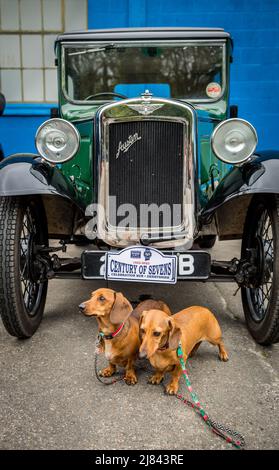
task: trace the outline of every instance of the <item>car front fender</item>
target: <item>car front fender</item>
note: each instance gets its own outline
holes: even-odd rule
[[[57,166],[52,166],[48,164],[35,154],[16,154],[8,157],[3,160],[0,165],[0,197],[15,196],[38,195],[58,195],[71,201],[81,209],[85,208],[74,185],[66,179]]]
[[[229,173],[222,179],[204,208],[202,210],[200,214],[200,219],[202,223],[208,223],[218,208],[227,202],[243,195],[248,195],[268,193],[279,194],[279,151],[265,151],[256,154],[246,163],[241,166],[234,166]]]

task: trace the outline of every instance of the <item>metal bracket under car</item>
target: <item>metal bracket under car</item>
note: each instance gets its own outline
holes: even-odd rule
[[[236,282],[239,287],[253,287],[261,281],[264,270],[260,269],[261,263],[258,257],[258,250],[250,250],[247,254],[247,258],[242,259],[234,258],[229,261],[222,261],[212,260],[210,273],[207,278],[203,277],[195,279],[204,282],[208,281],[215,282]],[[66,252],[66,243],[76,243],[73,241],[63,241],[59,247],[37,247],[36,256],[37,263],[41,266],[41,281],[43,276],[46,279],[60,278],[71,279],[89,279],[90,277],[84,276],[84,268],[86,261],[84,257],[85,251],[81,257],[65,258],[61,258],[55,253],[58,251]],[[104,270],[105,256],[106,252],[98,250],[87,253],[93,255],[93,259],[96,264],[95,273],[91,278],[97,280],[105,279]],[[178,276],[178,281],[182,281],[193,280],[193,278],[188,278],[185,276]]]

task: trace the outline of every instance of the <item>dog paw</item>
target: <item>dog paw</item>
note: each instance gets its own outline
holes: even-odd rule
[[[137,378],[135,374],[133,373],[126,373],[126,375],[124,377],[124,381],[125,381],[127,385],[135,385],[137,382]]]
[[[229,359],[228,355],[226,351],[225,351],[221,353],[219,353],[219,359],[222,361],[227,362]]]
[[[177,394],[178,390],[178,388],[179,388],[177,383],[174,383],[170,382],[165,388],[165,393],[169,395],[173,395]]]
[[[100,371],[99,372],[99,376],[102,377],[111,377],[116,371],[116,369],[111,367],[106,367],[108,368],[105,368]]]
[[[164,377],[162,374],[155,374],[151,376],[148,379],[148,383],[153,385],[157,385],[161,383]]]

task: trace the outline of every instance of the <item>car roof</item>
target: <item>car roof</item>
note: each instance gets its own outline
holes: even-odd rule
[[[130,28],[87,30],[67,32],[60,34],[57,38],[56,42],[73,41],[100,41],[123,40],[152,39],[157,40],[162,39],[166,40],[167,39],[173,40],[178,39],[226,39],[230,38],[230,34],[222,28],[207,28],[185,27],[155,27],[153,28]]]

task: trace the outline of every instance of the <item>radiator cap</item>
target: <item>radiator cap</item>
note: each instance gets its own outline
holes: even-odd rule
[[[142,98],[147,100],[151,98],[152,98],[153,94],[148,90],[145,90],[144,93],[141,94]]]

